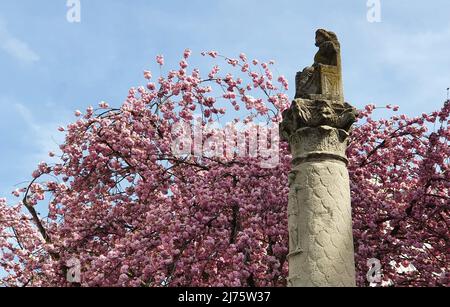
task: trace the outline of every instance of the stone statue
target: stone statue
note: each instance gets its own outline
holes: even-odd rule
[[[335,33],[321,29],[320,28],[316,33],[316,45],[319,49],[314,59],[314,64],[310,67],[305,68],[302,72],[297,73],[296,78],[296,93],[295,98],[315,98],[319,95],[325,98],[339,100],[343,99],[341,72],[340,44]]]
[[[351,127],[356,120],[357,112],[352,106],[344,101],[342,85],[342,73],[339,41],[334,33],[321,29],[316,32],[316,46],[320,48],[314,59],[314,64],[296,75],[296,96],[290,108],[283,112],[283,121],[280,125],[281,137],[289,142],[293,159],[289,182],[290,188],[288,210],[289,240],[289,286],[355,286],[355,271],[352,226],[350,189],[347,165],[346,148]]]
[[[308,127],[331,126],[348,132],[353,124],[356,120],[357,114],[356,109],[344,101],[343,91],[342,72],[340,49],[340,44],[335,33],[322,29],[316,31],[316,45],[319,49],[314,58],[314,63],[311,67],[307,67],[296,75],[296,94],[291,109],[286,110],[283,115],[283,122],[280,127],[283,139],[287,140],[289,135],[302,127]]]

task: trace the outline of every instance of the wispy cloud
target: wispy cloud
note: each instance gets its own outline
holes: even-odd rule
[[[73,117],[72,113],[62,108],[54,112],[47,108],[48,117],[42,119],[42,113],[35,111],[35,108],[30,107],[30,101],[26,104],[10,96],[2,96],[0,93],[0,108],[2,111],[2,121],[0,121],[0,146],[2,149],[0,163],[0,197],[5,197],[13,203],[17,200],[11,197],[10,192],[16,188],[23,185],[25,181],[29,180],[31,173],[36,167],[39,162],[44,161],[51,163],[57,162],[59,158],[50,158],[48,152],[60,153],[58,144],[62,144],[64,140],[64,134],[57,131],[57,126],[66,124],[71,121]],[[45,103],[40,103],[40,108],[44,108]],[[56,112],[59,116],[54,116]]]
[[[21,40],[8,31],[6,24],[3,20],[0,19],[0,49],[16,59],[17,60],[22,63],[31,63],[36,62],[40,60],[40,56],[34,51],[30,47],[27,43]]]
[[[48,158],[47,152],[52,151],[57,152],[59,148],[58,144],[62,143],[63,139],[60,132],[58,135],[57,128],[57,122],[48,123],[50,122],[40,123],[36,121],[31,110],[23,104],[19,103],[14,103],[13,106],[15,110],[20,117],[23,121],[24,125],[29,128],[32,134],[31,138],[36,147],[36,152],[30,155],[34,161],[43,159]]]

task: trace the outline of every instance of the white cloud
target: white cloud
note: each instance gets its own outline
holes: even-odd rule
[[[64,138],[62,134],[57,132],[58,123],[54,122],[39,123],[35,119],[31,110],[26,106],[20,103],[14,103],[14,108],[23,121],[25,125],[31,130],[33,142],[35,144],[37,151],[30,155],[32,161],[43,160],[48,159],[48,151],[59,152],[59,144],[63,143]]]
[[[34,51],[30,47],[27,43],[13,36],[8,30],[5,23],[0,18],[0,49],[16,59],[17,60],[22,63],[31,63],[39,61],[40,59],[39,55]]]

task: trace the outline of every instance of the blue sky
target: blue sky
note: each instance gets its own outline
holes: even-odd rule
[[[445,89],[450,86],[450,17],[450,3],[446,0],[413,1],[399,0],[381,0],[381,23],[369,23],[366,17],[367,11],[366,0],[267,1],[263,0],[192,0],[188,1],[176,0],[81,0],[81,23],[69,23],[66,19],[66,0],[3,0],[0,4],[0,196],[8,196],[14,185],[30,178],[31,172],[39,161],[48,160],[47,152],[56,148],[63,138],[56,128],[74,120],[73,111],[106,100],[112,105],[118,105],[125,99],[129,87],[143,84],[142,69],[153,68],[155,55],[160,53],[166,56],[167,67],[174,67],[187,46],[197,53],[206,50],[215,49],[226,55],[235,56],[244,51],[250,58],[276,59],[278,71],[288,77],[292,86],[296,71],[310,64],[316,50],[313,44],[315,28],[325,28],[335,31],[340,38],[342,46],[346,100],[359,107],[369,103],[400,105],[402,112],[412,115],[435,110],[441,106],[446,96]],[[205,67],[201,57],[195,56],[199,67]]]

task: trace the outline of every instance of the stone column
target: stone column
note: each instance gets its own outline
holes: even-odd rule
[[[289,286],[300,287],[355,286],[355,270],[352,226],[350,189],[346,153],[349,132],[356,119],[357,111],[343,100],[340,54],[340,46],[335,34],[324,30],[318,30],[316,34],[316,44],[319,48],[313,66],[307,68],[297,75],[296,84],[297,88],[296,97],[290,109],[284,112],[281,127],[282,137],[289,142],[293,159],[291,172],[289,176],[290,191],[288,208],[289,224]]]

